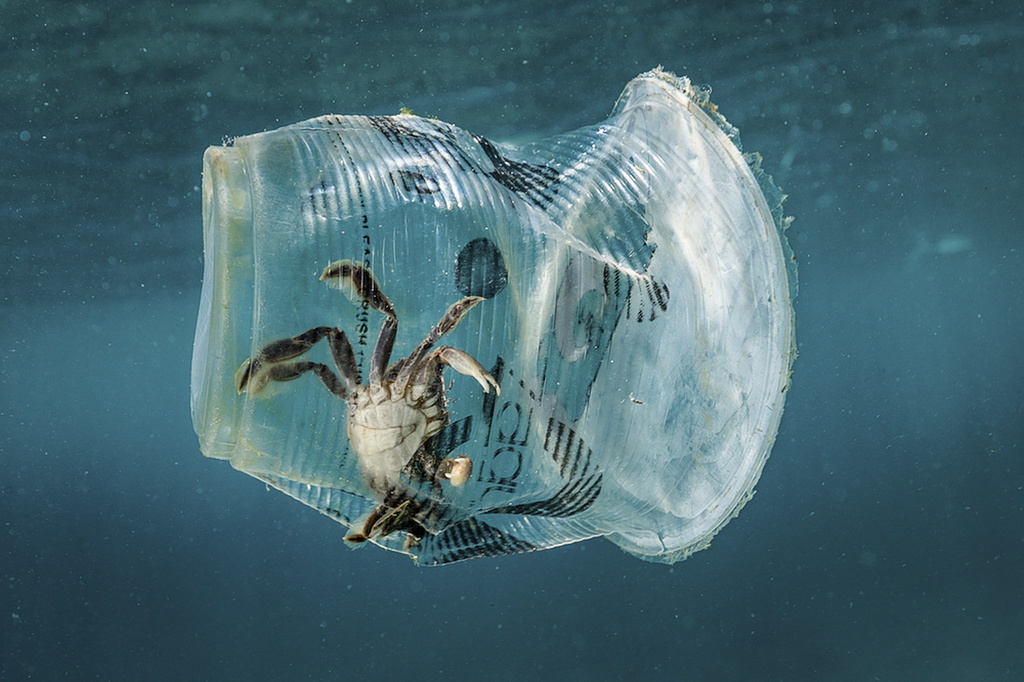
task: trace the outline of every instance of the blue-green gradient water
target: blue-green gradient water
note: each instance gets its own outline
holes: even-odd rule
[[[1018,3],[909,0],[846,2],[374,2],[0,2],[0,659],[0,678],[138,680],[333,679],[1014,680],[1024,678],[1024,310],[1023,137],[1024,19]],[[780,434],[754,498],[708,549],[673,567],[640,562],[602,540],[531,554],[424,569],[375,547],[351,552],[341,540],[344,528],[227,466],[201,457],[189,414],[189,364],[202,272],[200,158],[207,145],[325,113],[390,114],[405,106],[496,140],[519,141],[602,121],[628,79],[658,65],[713,87],[712,98],[788,194],[789,238],[801,265],[796,327],[800,350]]]

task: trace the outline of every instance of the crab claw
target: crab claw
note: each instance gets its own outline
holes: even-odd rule
[[[489,393],[491,385],[493,386],[497,395],[500,395],[500,387],[497,382],[480,364],[477,360],[465,352],[450,346],[446,346],[434,351],[439,361],[451,367],[459,373],[476,379],[485,393]]]

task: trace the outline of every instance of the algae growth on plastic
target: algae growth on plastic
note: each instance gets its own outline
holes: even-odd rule
[[[342,523],[349,543],[373,542],[429,565],[547,548],[601,536],[643,559],[672,563],[704,547],[749,499],[776,436],[795,351],[792,307],[796,271],[784,239],[780,194],[739,147],[735,131],[688,81],[657,69],[631,80],[606,121],[539,142],[514,146],[496,143],[443,122],[412,116],[324,116],[208,149],[203,175],[205,271],[192,374],[192,414],[204,455],[222,459]]]

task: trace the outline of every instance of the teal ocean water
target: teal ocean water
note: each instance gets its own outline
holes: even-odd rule
[[[0,2],[5,31],[0,53],[0,526],[0,676],[4,679],[424,679],[1012,680],[1024,677],[1024,429],[1022,155],[1024,17],[1014,3],[901,0],[832,4],[805,2],[352,2],[324,3]],[[419,569],[399,554],[344,546],[343,527],[200,452],[189,414],[189,366],[202,277],[201,156],[208,145],[322,114],[394,114],[403,106],[497,140],[524,142],[603,120],[628,79],[659,65],[712,88],[712,98],[787,194],[790,242],[801,265],[796,327],[800,350],[779,437],[752,500],[703,552],[673,566],[644,563],[599,540],[528,554]]]

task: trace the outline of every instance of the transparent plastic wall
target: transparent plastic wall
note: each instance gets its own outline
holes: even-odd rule
[[[603,535],[640,558],[672,563],[703,547],[750,497],[775,438],[795,352],[793,310],[795,266],[784,240],[780,192],[739,149],[735,131],[688,81],[659,70],[630,81],[608,121],[526,146],[500,145],[440,121],[415,117],[325,116],[208,149],[204,161],[205,276],[193,366],[193,416],[204,454],[222,459],[345,524],[350,542],[367,540],[430,564],[540,549]]]

